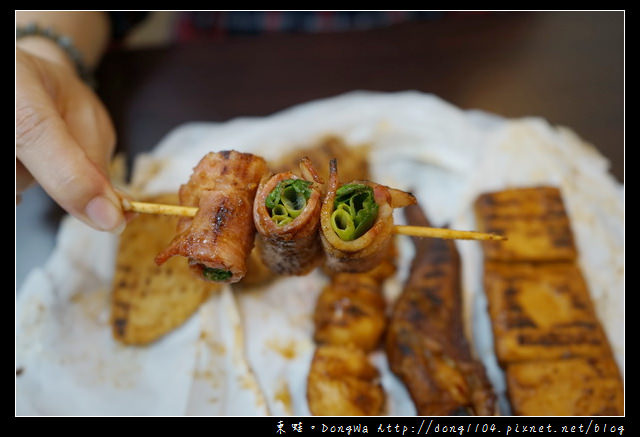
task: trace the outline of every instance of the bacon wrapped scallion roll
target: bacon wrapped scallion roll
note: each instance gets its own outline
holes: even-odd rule
[[[253,248],[255,232],[252,214],[254,197],[260,180],[267,171],[267,165],[264,159],[256,155],[234,151],[222,151],[205,155],[194,169],[189,181],[180,187],[179,198],[181,205],[198,207],[198,211],[194,218],[182,218],[178,224],[178,235],[174,238],[166,249],[157,255],[155,260],[158,265],[163,264],[169,257],[176,255],[187,257],[190,267],[202,278],[209,281],[233,283],[238,282],[246,274],[246,260]]]
[[[253,213],[255,225],[258,233],[256,243],[263,263],[274,273],[284,275],[304,275],[319,264],[322,258],[322,251],[318,232],[320,220],[320,212],[322,204],[321,181],[308,159],[304,157],[300,163],[302,178],[291,172],[282,172],[265,179],[259,186],[254,203]]]
[[[321,240],[326,257],[325,267],[330,273],[345,272],[355,273],[369,271],[378,265],[389,252],[393,234],[393,209],[413,204],[417,201],[412,194],[368,181],[356,181],[346,184],[340,185],[337,170],[337,160],[330,161],[330,171],[327,191],[321,211]]]

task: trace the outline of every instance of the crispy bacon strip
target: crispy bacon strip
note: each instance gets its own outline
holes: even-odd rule
[[[195,218],[181,218],[178,224],[178,234],[172,241],[167,248],[157,255],[155,261],[159,266],[175,254],[187,257],[192,268],[200,277],[211,268],[227,273],[225,278],[217,281],[232,283],[239,281],[246,274],[246,259],[253,246],[255,231],[252,215],[253,202],[258,183],[267,170],[267,165],[263,158],[251,154],[234,151],[222,151],[205,155],[194,169],[189,181],[181,186],[179,193],[180,204],[199,208]]]
[[[340,185],[337,170],[337,163],[334,158],[330,163],[330,170],[327,191],[321,210],[321,240],[326,256],[325,267],[330,273],[347,272],[355,273],[368,271],[377,266],[384,258],[389,251],[393,234],[393,208],[403,207],[416,202],[415,196],[407,193],[368,181],[354,181],[353,184],[364,184],[373,188],[374,198],[379,207],[377,217],[370,229],[358,238],[351,241],[344,241],[336,234],[331,225],[331,216],[334,210],[334,203],[336,192]]]
[[[304,275],[320,264],[322,257],[322,250],[318,233],[322,200],[319,182],[321,182],[308,159],[302,159],[301,168],[304,179],[314,183],[310,186],[311,194],[303,211],[290,223],[280,226],[272,220],[268,209],[265,204],[265,200],[281,181],[292,179],[302,179],[291,172],[279,173],[268,178],[261,183],[256,194],[253,211],[254,220],[257,231],[256,244],[263,263],[274,273],[284,275]]]

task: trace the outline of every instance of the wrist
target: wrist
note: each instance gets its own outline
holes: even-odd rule
[[[68,67],[77,73],[78,77],[91,87],[95,89],[95,82],[91,73],[84,61],[83,54],[79,51],[70,37],[60,34],[51,28],[42,28],[36,23],[30,23],[29,25],[16,27],[16,49],[20,48],[40,57]]]
[[[75,66],[73,61],[66,51],[54,41],[45,37],[37,35],[30,35],[16,41],[16,47],[21,49],[31,54],[47,60],[64,66],[71,69],[75,72]]]

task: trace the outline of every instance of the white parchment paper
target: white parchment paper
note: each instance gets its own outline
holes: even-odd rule
[[[306,378],[314,348],[311,314],[325,279],[318,271],[301,278],[281,278],[262,288],[234,291],[229,286],[206,302],[187,323],[148,347],[127,347],[114,342],[109,327],[109,297],[118,237],[95,231],[70,217],[60,227],[56,249],[45,265],[32,271],[16,296],[16,415],[307,415]],[[455,229],[475,229],[471,204],[481,191],[551,183],[561,188],[580,252],[579,262],[624,376],[624,188],[609,175],[607,160],[568,128],[550,126],[543,118],[507,119],[477,111],[463,111],[434,96],[416,92],[385,93],[357,92],[300,105],[265,118],[243,118],[224,123],[188,123],[170,132],[151,153],[136,158],[132,182],[149,194],[178,190],[202,156],[210,151],[233,149],[259,154],[269,160],[294,147],[308,145],[325,134],[341,135],[349,144],[370,143],[372,171],[375,181],[414,192],[436,227],[448,224]],[[458,241],[463,267],[463,287],[468,335],[498,394],[504,394],[503,374],[496,364],[482,283],[482,252],[478,242]],[[415,415],[415,409],[402,383],[389,371],[383,351],[370,356],[380,370],[387,397],[386,415]],[[385,295],[390,306],[400,291],[413,251],[408,239],[399,238],[400,262],[399,274],[385,285]],[[502,412],[508,414],[508,405],[501,403]]]

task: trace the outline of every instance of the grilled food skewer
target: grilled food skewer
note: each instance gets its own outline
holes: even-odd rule
[[[500,234],[480,232],[456,230],[423,226],[412,226],[394,225],[393,232],[397,234],[405,235],[414,237],[429,238],[454,239],[477,240],[505,240],[508,238]],[[125,211],[148,214],[154,214],[173,215],[187,217],[194,217],[198,211],[198,207],[193,207],[176,205],[134,201],[123,199],[122,203]]]

